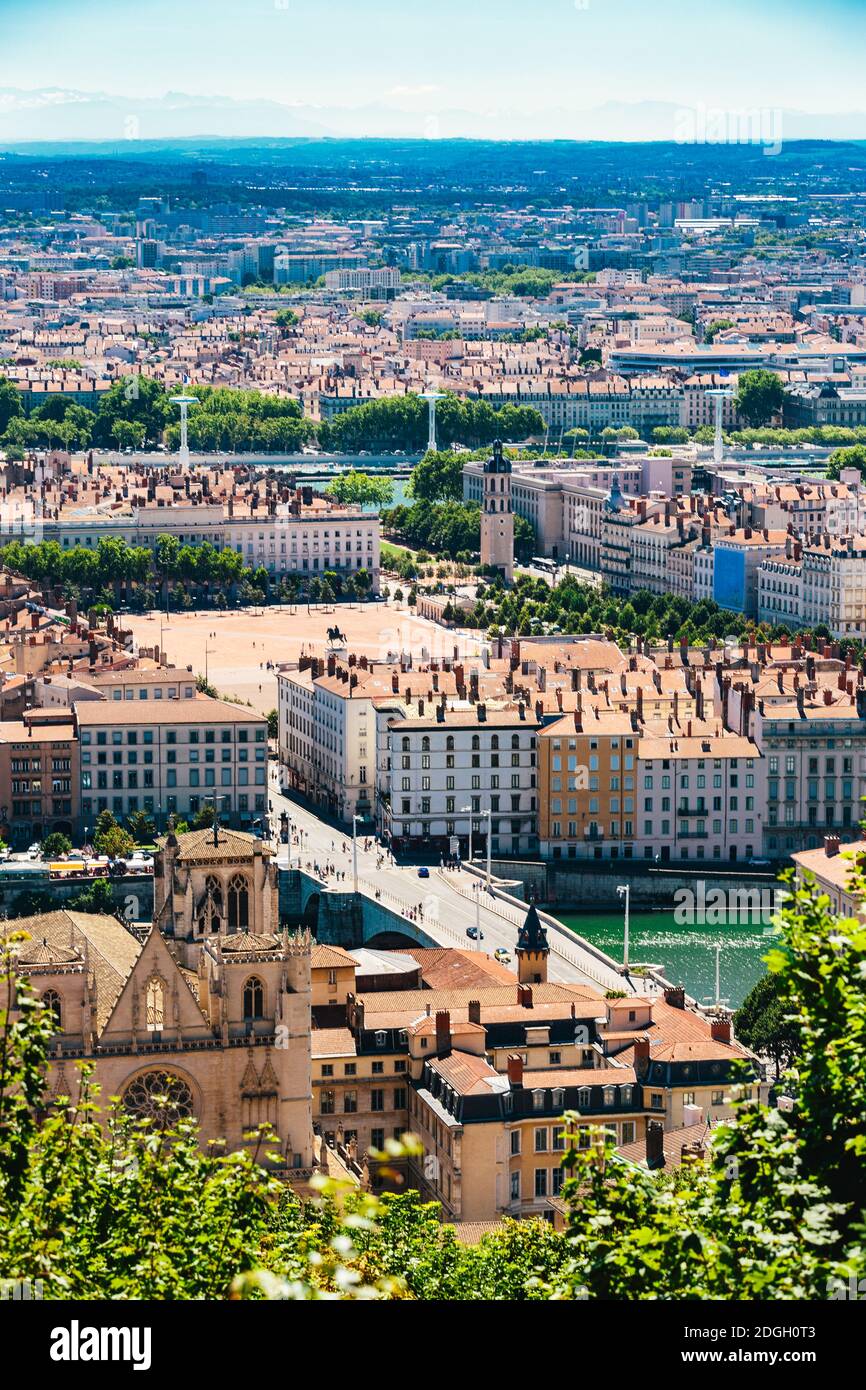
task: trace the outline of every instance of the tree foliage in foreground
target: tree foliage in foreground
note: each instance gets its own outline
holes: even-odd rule
[[[45,1094],[45,1067],[53,1020],[24,982],[19,991],[20,1013],[12,1016],[13,978],[8,958],[0,964],[0,1278],[42,1278],[45,1296],[59,1298],[500,1299],[827,1299],[864,1275],[864,1162],[866,1135],[866,929],[859,919],[838,920],[810,882],[794,891],[781,915],[782,933],[766,962],[777,983],[776,998],[799,1035],[796,1070],[784,1083],[795,1104],[784,1113],[750,1097],[745,1076],[730,1122],[715,1127],[709,1155],[670,1174],[651,1174],[617,1159],[600,1129],[589,1149],[576,1149],[576,1116],[567,1117],[572,1146],[563,1155],[567,1229],[561,1233],[538,1221],[506,1222],[474,1247],[464,1247],[415,1192],[390,1197],[341,1193],[326,1184],[319,1200],[301,1204],[256,1157],[267,1156],[267,1134],[232,1155],[217,1144],[201,1149],[193,1121],[161,1124],[133,1120],[109,1100],[100,1126],[96,1093],[86,1076],[78,1102]],[[406,1136],[389,1151],[411,1152],[416,1142]]]

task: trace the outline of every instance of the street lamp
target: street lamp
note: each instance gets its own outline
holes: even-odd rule
[[[627,972],[629,963],[629,919],[630,885],[628,884],[617,886],[617,893],[619,897],[624,898],[624,949],[623,953],[624,957],[623,963],[624,971]]]
[[[491,849],[492,827],[492,812],[489,808],[479,814],[487,818],[486,853],[486,888],[489,893],[491,886]]]
[[[481,917],[480,913],[481,899],[481,883],[479,879],[473,885],[473,890],[475,895],[476,915],[476,939],[480,944],[481,938]]]
[[[469,820],[468,855],[467,861],[470,865],[472,863],[473,851],[473,812],[471,806],[465,806],[460,808],[461,814],[469,814]]]
[[[353,890],[356,895],[358,891],[357,839],[357,826],[363,818],[354,813],[352,821],[352,851],[353,873]]]

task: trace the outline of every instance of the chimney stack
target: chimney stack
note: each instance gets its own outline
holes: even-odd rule
[[[724,1018],[716,1018],[711,1021],[710,1031],[712,1039],[723,1044],[730,1044],[731,1040],[731,1024],[730,1019]]]
[[[523,1082],[523,1061],[521,1056],[517,1054],[510,1054],[507,1059],[507,1073],[510,1089],[522,1088]]]

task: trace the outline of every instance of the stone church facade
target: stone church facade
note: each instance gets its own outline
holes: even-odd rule
[[[274,852],[257,837],[219,828],[178,835],[170,832],[155,859],[154,922],[147,930],[127,926],[112,917],[61,910],[7,923],[7,932],[26,932],[26,939],[15,947],[16,967],[54,1011],[57,1023],[48,1086],[53,1095],[77,1095],[79,1060],[92,1060],[103,1097],[118,1095],[129,1113],[161,1118],[164,1096],[171,1098],[173,1112],[196,1118],[204,1141],[223,1139],[229,1151],[254,1143],[247,1133],[263,1122],[273,1127],[281,1168],[300,1177],[314,1167],[311,1066],[311,938],[280,930]]]

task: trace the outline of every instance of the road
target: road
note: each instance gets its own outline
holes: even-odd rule
[[[373,898],[378,891],[384,904],[397,910],[421,911],[417,923],[441,945],[492,952],[501,946],[511,955],[510,967],[516,974],[515,943],[527,909],[496,899],[487,892],[484,874],[430,868],[430,878],[418,878],[418,867],[394,865],[389,859],[377,865],[383,850],[373,839],[367,851],[360,835],[357,846],[358,889]],[[277,767],[271,763],[270,799],[273,805],[271,825],[278,828],[282,810],[288,812],[294,832],[302,832],[302,845],[292,844],[290,860],[293,867],[332,864],[339,873],[345,873],[347,886],[353,885],[352,836],[324,822],[310,810],[281,794]],[[550,980],[586,984],[601,991],[630,988],[618,970],[604,958],[581,948],[579,941],[566,927],[552,927],[545,917],[551,951],[548,966]],[[480,924],[484,940],[477,941],[468,935],[468,929]],[[279,863],[287,864],[286,846],[279,845]],[[332,886],[336,881],[330,875],[323,880]]]

